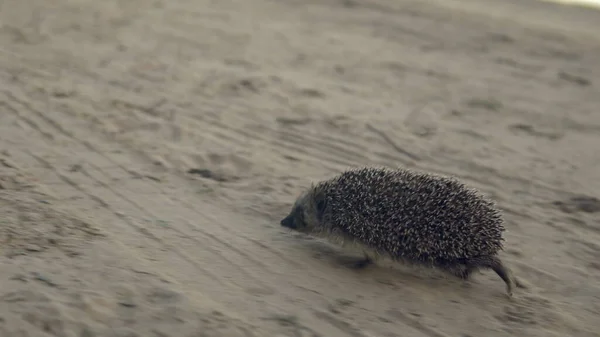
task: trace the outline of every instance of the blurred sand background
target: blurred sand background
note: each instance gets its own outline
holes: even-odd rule
[[[361,337],[600,336],[600,30],[600,11],[551,3],[520,0],[277,0],[104,0],[2,0],[0,10],[0,336],[120,336],[252,336]],[[494,198],[505,214],[508,232],[504,258],[530,287],[516,290],[513,301],[506,299],[502,281],[492,272],[481,273],[469,285],[431,272],[383,265],[356,272],[339,264],[340,250],[281,230],[278,223],[303,187],[347,168],[364,164],[397,165],[457,176]]]

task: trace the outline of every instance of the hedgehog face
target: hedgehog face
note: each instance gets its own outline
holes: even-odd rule
[[[321,228],[321,221],[325,206],[324,199],[319,197],[316,197],[312,190],[304,193],[298,198],[293,206],[291,211],[280,223],[281,226],[300,232],[308,234]]]

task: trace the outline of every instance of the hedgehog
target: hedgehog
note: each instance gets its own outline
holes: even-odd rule
[[[363,268],[383,257],[388,257],[395,261],[435,268],[449,273],[463,280],[468,280],[476,270],[491,269],[505,282],[507,295],[512,298],[514,285],[520,286],[511,271],[497,255],[503,248],[503,218],[494,203],[476,190],[468,187],[455,178],[401,168],[371,167],[350,168],[331,179],[313,184],[298,197],[289,213],[279,224],[284,227],[305,234],[324,238],[344,246],[351,244],[360,249],[364,255],[356,264],[356,268]]]

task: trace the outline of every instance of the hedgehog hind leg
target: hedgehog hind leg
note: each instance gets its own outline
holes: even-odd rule
[[[493,270],[506,284],[507,295],[511,298],[513,294],[513,290],[515,286],[515,278],[511,270],[501,261],[499,257],[495,256],[482,256],[480,257],[472,258],[468,260],[466,265],[467,269],[466,273],[469,274],[473,271],[479,269],[484,268],[488,268]]]
[[[458,263],[456,264],[444,265],[443,268],[447,270],[450,274],[454,275],[459,278],[466,281],[470,279],[472,272],[476,269],[472,268],[469,268],[466,264],[462,263]]]

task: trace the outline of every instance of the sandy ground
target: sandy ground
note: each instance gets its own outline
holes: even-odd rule
[[[351,337],[600,336],[600,37],[600,12],[542,2],[520,1],[306,0],[155,0],[5,0],[0,3],[0,326],[1,336],[166,336],[294,336]],[[468,285],[435,273],[382,264],[356,272],[338,263],[344,253],[326,244],[283,231],[278,223],[302,188],[348,167],[365,164],[399,165],[456,176],[493,197],[505,213],[508,231],[504,258],[530,287],[517,290],[513,301],[505,297],[503,281],[486,271]]]

